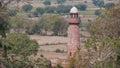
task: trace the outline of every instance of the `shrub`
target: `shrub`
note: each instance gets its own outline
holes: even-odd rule
[[[33,6],[30,4],[26,4],[22,6],[23,11],[27,12],[32,10]]]

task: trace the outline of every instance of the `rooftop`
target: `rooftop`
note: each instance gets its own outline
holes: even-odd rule
[[[70,13],[78,13],[78,9],[76,7],[72,7],[70,11]]]

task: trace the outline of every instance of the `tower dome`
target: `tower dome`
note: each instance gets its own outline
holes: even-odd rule
[[[78,13],[78,9],[76,7],[72,7],[70,11],[70,13]]]

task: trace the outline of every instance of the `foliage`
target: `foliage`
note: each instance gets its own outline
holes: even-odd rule
[[[96,10],[95,12],[96,13],[94,14],[99,16],[101,14],[100,10]]]
[[[22,6],[23,11],[27,12],[32,10],[33,6],[30,4],[26,4]]]
[[[60,14],[63,13],[69,13],[69,12],[72,7],[72,6],[67,5],[69,6],[61,5],[59,6],[57,6],[56,11],[56,12]]]
[[[62,4],[67,1],[65,0],[56,0],[58,4]]]
[[[110,64],[112,68],[118,68],[120,66],[119,61],[120,61],[119,57],[120,55],[119,51],[120,52],[118,48],[120,48],[119,42],[120,40],[120,25],[119,21],[120,23],[119,16],[120,18],[119,14],[120,16],[119,10],[120,10],[119,8],[120,4],[118,5],[113,7],[106,10],[106,9],[102,11],[101,15],[98,17],[94,23],[92,23],[89,29],[90,33],[91,33],[91,37],[87,40],[85,45],[88,47],[89,52],[91,52],[90,56],[94,58],[89,61],[93,62],[91,64],[95,65],[95,66],[103,68],[103,67],[107,68],[105,67],[109,67]],[[119,63],[116,63],[117,62]]]
[[[62,53],[63,51],[59,49],[56,49],[55,52],[58,53]]]
[[[38,58],[35,62],[35,68],[52,68],[51,63],[50,61],[43,57]]]
[[[41,32],[41,26],[37,23],[39,22],[33,22],[35,23],[32,22],[31,24],[26,27],[26,33],[30,35],[35,34],[40,34]]]
[[[25,25],[27,22],[28,21],[23,18],[19,16],[13,16],[15,17],[11,17],[9,21],[10,23],[11,28],[16,30],[22,28],[23,28],[27,25]]]
[[[46,13],[54,13],[56,8],[57,7],[51,7],[53,6],[49,7],[46,7],[45,10]]]
[[[45,5],[51,5],[51,1],[50,0],[46,0],[42,3]]]
[[[72,7],[73,6],[67,5],[60,5],[56,7],[52,6],[48,6],[44,8],[39,8],[41,7],[36,8],[36,9],[33,13],[34,16],[38,16],[39,14],[42,15],[44,13],[55,13],[64,14],[68,14],[70,10]],[[87,6],[86,8],[86,5],[81,5],[80,9],[82,10],[86,10]]]
[[[53,68],[64,68],[60,65],[62,64],[58,64]]]
[[[39,46],[37,42],[34,40],[30,40],[30,39],[26,34],[16,33],[13,33],[9,34],[6,38],[6,39],[11,46],[11,50],[8,52],[10,52],[17,55],[28,56],[32,54],[35,54],[37,51]]]
[[[17,11],[13,9],[14,10],[9,10],[8,13],[9,16],[16,16],[17,15]]]
[[[16,0],[18,4],[21,0]]]
[[[46,14],[42,15],[42,16],[39,22],[39,26],[41,26],[41,30],[47,32],[45,33],[46,35],[48,31],[52,31],[53,33],[53,35],[63,35],[67,32],[66,31],[67,26],[64,24],[66,24],[64,18],[63,18],[60,16],[56,14]],[[59,25],[56,24],[61,24],[58,26],[62,26],[60,27],[55,27]],[[57,29],[57,30],[56,31],[56,29]],[[55,34],[55,33],[56,33],[57,34]]]
[[[15,56],[10,56],[10,58],[0,58],[0,67],[3,68],[52,68],[50,61],[43,57],[40,57],[33,61],[26,57],[24,58],[20,57],[19,59]],[[33,58],[32,57],[32,59],[33,59]]]
[[[9,24],[4,18],[0,17],[0,35],[2,35],[2,37],[5,37],[5,33],[6,35],[5,31],[9,28]]]
[[[99,8],[104,7],[104,1],[102,0],[92,0],[94,5],[99,7],[101,7]]]
[[[27,68],[33,68],[33,63],[27,59],[22,59],[24,58],[19,59],[15,59],[14,57],[10,58],[4,58],[0,59],[0,64],[2,64],[0,67],[5,68],[24,68],[22,67]]]
[[[31,14],[35,17],[39,17],[39,16],[38,12],[35,11]]]
[[[107,3],[106,5],[105,3],[105,8],[108,9],[116,5],[113,3]]]
[[[88,57],[89,53],[86,54],[85,51],[83,54],[82,51],[78,49],[76,53],[74,53],[74,55],[68,57],[68,64],[67,68],[90,68],[92,66],[89,66],[88,62],[89,64],[89,58],[85,58]]]
[[[35,11],[39,14],[43,14],[44,13],[44,9],[39,7],[38,8],[37,7]]]
[[[80,10],[85,11],[87,7],[87,5],[83,4],[79,4],[75,6]]]
[[[66,35],[68,33],[66,33],[68,25],[66,21],[62,18],[59,18],[55,23],[53,27],[53,32],[55,36],[62,35]]]

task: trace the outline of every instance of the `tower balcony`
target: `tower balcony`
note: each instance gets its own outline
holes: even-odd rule
[[[80,22],[80,18],[69,18],[68,21],[69,24],[79,24]]]

